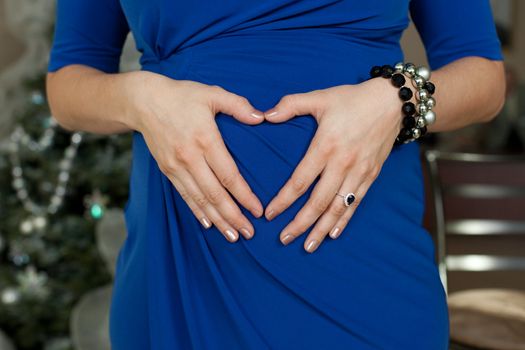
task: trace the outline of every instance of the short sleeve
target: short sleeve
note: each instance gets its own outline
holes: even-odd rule
[[[103,71],[107,73],[118,73],[120,58],[124,43],[129,32],[129,26],[118,0],[57,0],[56,17],[54,36],[49,57],[48,71],[53,72],[69,64],[83,64]]]
[[[478,56],[493,60],[503,60],[501,43],[498,37],[489,0],[410,0],[410,13],[415,26],[419,33],[425,47],[430,68],[435,70],[455,60],[468,56]]]

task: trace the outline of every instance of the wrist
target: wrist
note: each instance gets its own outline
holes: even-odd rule
[[[151,101],[149,88],[152,84],[153,73],[145,71],[134,71],[119,74],[120,76],[116,87],[118,91],[122,91],[122,97],[121,104],[123,113],[120,116],[118,121],[125,125],[132,130],[143,131],[144,121],[147,119],[150,112],[148,101]]]
[[[375,85],[374,88],[378,95],[382,105],[385,109],[385,114],[388,122],[394,123],[401,128],[403,118],[402,107],[405,101],[401,100],[398,95],[399,89],[394,86],[389,80],[381,77],[378,77],[368,80]]]
[[[401,109],[403,117],[402,122],[402,127],[395,141],[394,145],[399,145],[414,141],[427,133],[427,125],[434,123],[436,118],[433,108],[436,102],[432,95],[435,93],[435,85],[429,79],[431,74],[430,69],[424,66],[418,67],[411,63],[398,62],[395,66],[386,65],[380,66],[373,66],[370,71],[370,76],[372,79],[380,77],[388,79],[392,85],[399,89],[398,96],[404,102]],[[410,85],[417,89],[413,92]],[[414,98],[416,103],[412,102]]]

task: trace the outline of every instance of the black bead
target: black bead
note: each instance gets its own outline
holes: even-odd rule
[[[410,116],[405,116],[403,119],[403,125],[408,128],[412,128],[415,127],[416,123],[416,121],[414,117]]]
[[[398,146],[403,144],[403,142],[398,138],[396,138],[394,142],[394,146]]]
[[[390,78],[394,72],[394,68],[392,66],[388,65],[383,65],[382,68],[382,76],[385,78]]]
[[[406,87],[402,87],[399,91],[399,96],[403,101],[407,101],[411,99],[413,96],[412,90],[410,88]]]
[[[379,66],[373,66],[371,69],[370,74],[371,78],[373,78],[378,77],[382,75],[382,68]]]
[[[401,141],[405,141],[411,138],[412,138],[412,133],[411,128],[409,128],[403,127],[400,132],[398,136],[398,137]]]
[[[392,75],[391,79],[394,86],[399,88],[403,86],[406,82],[406,80],[403,74],[397,73]]]
[[[405,102],[402,107],[402,113],[403,111],[404,115],[411,116],[415,114],[416,110],[416,109],[415,105],[411,102]]]
[[[435,85],[431,82],[429,81],[424,84],[423,88],[428,91],[429,94],[433,95],[435,92]]]
[[[427,126],[424,126],[420,128],[421,132],[421,136],[425,135],[427,132]]]

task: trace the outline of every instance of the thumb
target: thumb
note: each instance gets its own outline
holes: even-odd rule
[[[215,113],[221,112],[232,116],[236,119],[247,124],[257,124],[264,121],[264,113],[254,108],[247,98],[238,95],[230,92],[219,86],[211,86],[215,91],[212,95],[212,108]]]
[[[283,96],[277,104],[272,108],[264,113],[265,119],[271,122],[283,122],[296,116],[312,114],[317,120],[322,104],[322,100],[320,91],[315,90],[311,92],[290,94]]]

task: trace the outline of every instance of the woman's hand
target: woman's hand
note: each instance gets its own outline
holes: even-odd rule
[[[286,184],[265,208],[265,217],[270,220],[283,211],[308,189],[319,174],[322,174],[306,204],[280,234],[281,241],[286,245],[302,234],[316,221],[304,244],[306,251],[313,252],[328,234],[334,239],[338,237],[350,219],[369,188],[379,174],[383,164],[391,150],[401,125],[401,109],[402,103],[398,95],[398,90],[386,79],[379,77],[354,85],[342,85],[310,92],[286,95],[271,109],[265,112],[265,120],[276,123],[286,121],[297,115],[305,115],[310,114],[317,120],[318,128],[305,155]],[[355,201],[347,208],[342,199],[336,192],[343,194],[353,192],[356,196]]]
[[[133,111],[137,116],[137,130],[143,134],[146,143],[161,170],[170,180],[204,227],[209,228],[213,223],[231,243],[237,240],[239,230],[246,239],[253,237],[254,229],[250,222],[242,213],[230,195],[231,194],[256,217],[261,217],[263,210],[262,205],[240,173],[225,145],[215,120],[215,115],[219,112],[225,113],[246,124],[257,124],[264,121],[263,113],[255,109],[247,99],[227,91],[219,86],[212,86],[189,80],[174,80],[155,73],[142,71],[138,74],[143,75],[142,84],[132,88]]]

